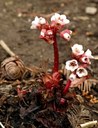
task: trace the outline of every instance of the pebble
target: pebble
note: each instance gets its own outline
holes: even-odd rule
[[[18,17],[22,17],[22,13],[18,13],[17,15]]]
[[[97,8],[95,7],[86,7],[85,12],[88,14],[93,15],[97,13]]]

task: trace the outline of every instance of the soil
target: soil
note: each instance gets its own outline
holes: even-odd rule
[[[92,50],[93,55],[98,55],[98,26],[97,28],[98,22],[98,9],[96,14],[87,14],[85,10],[86,10],[87,7],[93,7],[97,8],[98,6],[98,0],[84,0],[86,1],[80,0],[48,0],[45,1],[43,0],[0,0],[0,40],[4,40],[6,44],[10,47],[12,51],[22,59],[25,64],[26,65],[30,67],[31,66],[36,65],[34,66],[39,66],[45,61],[49,58],[49,68],[52,68],[53,62],[53,50],[52,46],[48,44],[44,41],[40,39],[39,38],[39,32],[36,30],[32,30],[30,29],[31,23],[35,16],[42,16],[48,19],[56,12],[63,14],[65,14],[71,22],[69,26],[69,27],[73,32],[72,39],[68,42],[64,41],[63,39],[59,39],[59,36],[58,39],[59,50],[60,64],[61,64],[70,58],[71,52],[71,46],[76,43],[82,44],[85,50],[88,49]],[[98,78],[98,60],[92,60],[92,67],[91,65],[92,73],[94,78]],[[6,58],[9,56],[0,46],[0,63]],[[98,115],[94,114],[94,119],[98,119]],[[12,122],[13,126],[13,128],[18,128]],[[97,113],[98,111],[98,105],[94,105],[97,106]],[[40,121],[40,117],[38,114],[39,119]],[[10,126],[8,127],[6,128],[10,128]]]
[[[38,0],[36,1],[32,0],[24,1],[26,0],[19,1],[21,0],[1,0],[0,3],[0,25],[1,23],[0,30],[0,39],[4,40],[11,49],[23,60],[25,64],[30,65],[40,65],[41,61],[49,59],[49,62],[52,66],[53,60],[53,50],[51,45],[49,45],[39,38],[39,34],[38,31],[32,30],[30,29],[31,23],[35,16],[42,16],[47,18],[47,15],[52,14],[56,12],[60,12],[61,14],[65,13],[70,20],[71,21],[70,28],[75,32],[70,42],[65,42],[65,41],[61,39],[60,38],[58,42],[59,46],[60,62],[61,63],[69,57],[70,57],[71,52],[70,48],[74,43],[78,43],[83,45],[85,49],[89,49],[92,50],[94,56],[98,53],[97,48],[98,50],[98,43],[97,45],[98,37],[98,31],[97,27],[98,23],[97,18],[98,20],[98,13],[94,15],[87,15],[85,11],[86,7],[96,7],[96,9],[98,4],[97,0],[88,0],[82,1],[74,0],[76,1],[71,0],[67,1],[68,0],[64,0],[56,1],[58,0],[51,1],[53,0],[47,1]],[[0,63],[7,56],[6,52],[0,47]],[[96,61],[94,61],[93,64],[93,68],[95,73],[97,74],[97,70],[98,65]],[[90,34],[88,36],[86,32],[91,33],[91,37]]]

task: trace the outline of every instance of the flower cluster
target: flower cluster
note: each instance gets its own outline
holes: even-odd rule
[[[91,60],[93,58],[92,53],[89,49],[85,52],[84,53],[83,46],[82,45],[76,44],[74,45],[73,45],[71,49],[72,49],[72,55],[73,59],[72,60],[68,60],[66,63],[65,69],[66,67],[66,69],[71,71],[71,73],[69,77],[70,80],[72,81],[76,79],[76,78],[80,78],[85,77],[85,79],[88,75],[88,72],[86,68],[91,64],[90,58]]]
[[[46,19],[42,17],[38,18],[37,15],[35,18],[32,22],[31,29],[39,29],[41,31],[40,34],[40,38],[43,39],[50,44],[53,44],[54,43],[54,39],[56,35],[56,33],[59,33],[60,36],[66,40],[70,41],[68,40],[70,40],[70,36],[72,33],[72,31],[67,29],[63,31],[60,32],[61,28],[62,30],[64,26],[68,24],[69,24],[70,21],[67,19],[65,15],[61,15],[57,13],[55,13],[51,18],[51,23],[49,24]]]

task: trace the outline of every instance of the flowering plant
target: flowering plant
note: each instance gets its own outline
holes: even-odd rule
[[[54,64],[53,71],[53,75],[49,77],[49,74],[48,77],[48,82],[46,82],[45,81],[47,81],[47,75],[45,78],[44,76],[44,83],[46,83],[46,86],[50,88],[53,86],[55,86],[59,83],[60,77],[58,70],[59,68],[59,57],[58,50],[57,41],[56,37],[58,33],[59,35],[59,36],[68,41],[69,41],[71,36],[70,36],[72,33],[72,31],[67,29],[65,30],[61,30],[65,27],[64,26],[68,27],[66,26],[68,25],[70,21],[67,19],[65,15],[61,15],[57,13],[55,13],[51,18],[51,23],[49,24],[46,19],[42,17],[38,18],[36,15],[35,19],[32,22],[31,29],[36,29],[40,30],[40,36],[39,36],[40,38],[45,40],[48,43],[53,45],[54,51]],[[55,78],[53,77],[54,75],[55,74],[58,74],[59,77]],[[55,81],[56,78],[56,83]],[[56,76],[58,76],[56,75],[55,75]],[[45,79],[46,77],[46,80]]]
[[[71,37],[72,31],[68,29],[63,30],[64,26],[66,26],[67,27],[70,22],[66,17],[65,15],[61,15],[57,13],[56,13],[51,17],[51,21],[49,24],[46,19],[42,17],[38,18],[36,15],[35,19],[32,22],[31,29],[36,29],[40,30],[40,38],[45,40],[48,44],[52,44],[54,49],[54,61],[53,74],[47,74],[43,77],[43,81],[47,88],[50,89],[51,89],[58,86],[61,77],[59,71],[59,59],[58,48],[57,41],[56,37],[58,33],[60,37],[61,37],[67,41],[69,41]],[[64,88],[63,93],[66,94],[67,90],[68,92],[69,87],[73,85],[73,81],[77,80],[82,78],[83,80],[88,78],[89,75],[88,74],[87,67],[91,64],[90,59],[93,58],[91,51],[88,49],[85,53],[82,45],[76,44],[71,47],[72,51],[72,60],[68,60],[66,63],[65,68],[71,72],[68,80],[67,81],[66,86]]]

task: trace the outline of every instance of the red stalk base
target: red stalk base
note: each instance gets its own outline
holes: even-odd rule
[[[69,79],[67,82],[65,87],[63,93],[66,94],[71,84],[71,80]]]

